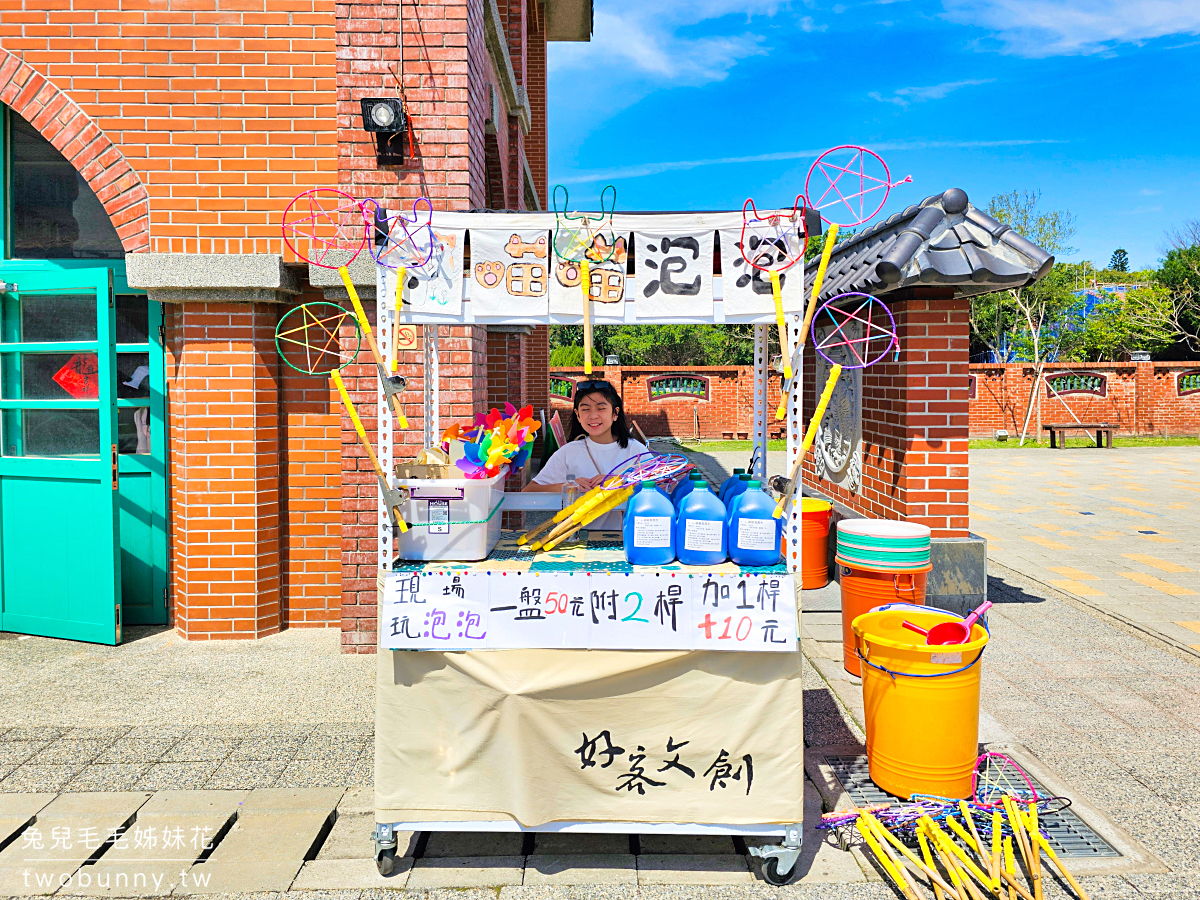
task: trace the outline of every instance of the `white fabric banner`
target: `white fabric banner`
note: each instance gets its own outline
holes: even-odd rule
[[[793,579],[790,574],[590,573],[496,573],[461,571],[389,573],[385,581],[381,626],[381,646],[386,649],[439,650],[557,648],[672,650],[678,649],[785,652],[797,651],[796,615]]]
[[[621,316],[625,297],[625,285],[628,255],[628,234],[617,232],[614,238],[614,247],[610,255],[607,246],[589,248],[589,253],[601,258],[609,256],[604,262],[590,261],[591,295],[594,303],[604,304],[602,311],[603,316]],[[551,314],[566,315],[582,315],[583,291],[580,284],[582,268],[579,262],[559,260],[552,252],[551,256],[552,270],[549,305]],[[599,311],[593,306],[594,315]]]
[[[711,316],[713,311],[713,265],[714,231],[710,228],[705,230],[636,230],[633,236],[637,274],[634,310],[637,318],[666,317],[674,315]]]
[[[465,230],[440,228],[434,227],[435,244],[434,251],[430,259],[423,267],[407,268],[408,289],[405,295],[406,306],[414,312],[453,315],[461,315],[463,293],[462,274],[465,238]]]
[[[743,228],[739,226],[720,229],[724,311],[728,315],[758,315],[775,312],[769,272],[760,270],[783,266],[802,252],[795,226],[774,228],[754,227],[748,218],[744,231],[746,248],[743,256]],[[785,312],[802,312],[804,307],[803,262],[799,261],[780,273],[781,299]],[[751,266],[745,257],[754,261],[761,269]]]
[[[544,229],[498,230],[471,228],[470,233],[472,269],[468,293],[476,316],[545,316],[548,312],[548,276],[553,256],[548,232]]]

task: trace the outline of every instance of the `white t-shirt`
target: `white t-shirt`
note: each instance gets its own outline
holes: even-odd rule
[[[631,437],[627,448],[622,448],[617,440],[605,444],[597,443],[589,437],[569,443],[554,453],[545,466],[532,480],[538,484],[563,484],[570,473],[577,478],[588,478],[606,474],[622,462],[647,451],[645,446]],[[598,530],[618,530],[622,527],[623,509],[615,509],[586,526]]]

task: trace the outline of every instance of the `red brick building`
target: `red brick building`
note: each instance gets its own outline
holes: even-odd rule
[[[341,626],[346,650],[374,650],[375,486],[327,378],[292,372],[278,360],[273,337],[278,319],[300,301],[346,296],[336,273],[303,265],[283,244],[279,223],[289,199],[310,187],[333,187],[386,205],[427,195],[436,209],[541,208],[546,204],[546,44],[553,40],[589,40],[592,14],[589,0],[418,0],[415,4],[264,0],[231,6],[212,0],[175,4],[0,1],[0,99],[11,139],[2,148],[15,174],[1,189],[13,212],[0,260],[25,335],[46,297],[83,297],[98,310],[100,334],[88,331],[77,348],[98,372],[99,398],[54,386],[25,384],[13,434],[51,436],[46,498],[71,478],[67,457],[86,475],[89,513],[113,545],[96,558],[115,579],[112,595],[77,574],[54,576],[48,589],[60,611],[32,622],[21,608],[21,589],[7,583],[0,628],[112,642],[127,624],[173,624],[188,639],[255,638],[289,627]],[[546,406],[546,329],[443,328],[442,417],[465,416],[502,397]],[[381,166],[359,110],[365,97],[401,97],[411,119],[412,150],[403,165]],[[369,429],[374,429],[374,371],[356,364],[344,373]],[[109,270],[109,341],[104,338],[104,287],[75,296],[82,273]],[[0,494],[21,477],[20,446],[11,445],[0,465]],[[511,358],[506,384],[489,385],[482,374],[490,352]],[[374,269],[365,253],[351,272],[364,301],[374,296]],[[401,370],[419,392],[422,372],[415,351]],[[47,367],[61,364],[35,347],[28,351]],[[126,320],[135,322],[136,343],[120,336]],[[4,562],[19,569],[22,554],[13,546]],[[106,483],[109,432],[112,440],[112,487]],[[37,424],[65,412],[68,426]]]

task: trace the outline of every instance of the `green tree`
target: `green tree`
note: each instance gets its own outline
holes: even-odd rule
[[[598,325],[593,328],[593,346],[600,362],[609,354],[618,355],[622,365],[635,366],[749,365],[753,363],[753,326],[729,325],[666,324],[625,326]],[[556,348],[582,347],[582,325],[551,326],[550,333],[551,359],[555,358]],[[582,350],[578,350],[578,364],[582,364]],[[772,329],[772,341],[778,340]],[[777,344],[772,352],[778,353]]]
[[[582,366],[584,358],[584,352],[581,344],[571,346],[556,346],[551,349],[549,359],[549,366],[566,366],[575,367]],[[592,361],[594,366],[603,364],[603,358],[593,346]]]
[[[1114,361],[1127,358],[1136,349],[1158,354],[1173,345],[1179,337],[1172,324],[1173,304],[1170,290],[1159,284],[1129,290],[1122,294],[1108,293],[1080,323],[1072,335],[1073,351],[1068,358],[1090,361]]]
[[[1113,253],[1109,262],[1108,269],[1121,273],[1127,273],[1129,263],[1127,251],[1122,248],[1118,248]]]
[[[975,298],[971,305],[971,327],[976,339],[995,350],[1015,344],[1035,366],[1034,386],[1030,393],[1021,438],[1023,444],[1035,402],[1037,389],[1047,357],[1056,347],[1055,338],[1066,335],[1070,330],[1068,326],[1079,304],[1067,269],[1055,266],[1051,273],[1037,283]],[[989,203],[988,214],[1054,255],[1074,253],[1069,243],[1075,232],[1075,217],[1067,210],[1039,210],[1040,190],[1014,191],[994,196]],[[1036,427],[1040,435],[1040,420]]]

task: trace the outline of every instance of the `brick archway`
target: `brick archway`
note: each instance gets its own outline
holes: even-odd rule
[[[79,171],[102,204],[117,232],[127,253],[150,251],[148,194],[138,175],[121,152],[86,113],[66,94],[15,54],[0,48],[0,100],[29,122]]]

